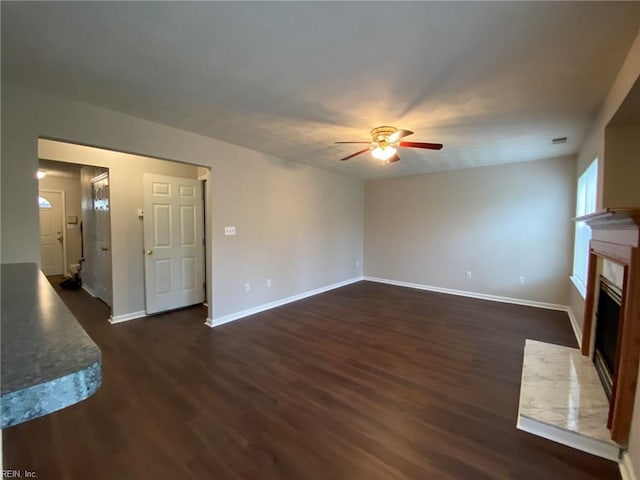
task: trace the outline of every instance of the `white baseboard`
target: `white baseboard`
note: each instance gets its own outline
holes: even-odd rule
[[[556,310],[568,312],[570,306],[509,297],[505,297],[487,294],[458,290],[413,283],[405,282],[375,277],[364,276],[363,280],[424,290],[448,294],[468,297],[498,302]]]
[[[96,296],[92,289],[83,282],[82,283],[81,288],[91,295],[91,296],[95,298]]]
[[[579,347],[581,347],[582,343],[582,332],[577,322],[577,320],[571,307],[569,305],[567,308],[567,313],[569,317],[570,322]]]
[[[622,455],[621,459],[619,463],[619,467],[622,479],[623,480],[640,480],[640,478],[637,477],[630,459],[628,452],[624,451]]]
[[[292,302],[363,280],[435,292],[499,302],[567,312],[570,321],[575,334],[581,345],[580,331],[577,327],[575,317],[569,306],[558,304],[479,293],[445,288],[368,276],[361,276],[292,296],[276,301],[217,318],[207,318],[205,324],[211,327],[217,326]]]
[[[141,311],[109,317],[109,323],[114,324],[119,323],[135,319],[141,318],[147,316],[146,311]]]
[[[293,302],[312,296],[357,282],[363,280],[362,276],[356,277],[340,282],[329,285],[281,299],[276,301],[254,307],[238,312],[213,319],[207,318],[205,324],[210,327],[214,327],[258,313],[287,304]]]

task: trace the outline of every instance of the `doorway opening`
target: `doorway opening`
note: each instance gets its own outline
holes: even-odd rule
[[[46,160],[39,160],[39,191],[41,262],[41,269],[50,281],[59,283],[66,288],[82,288],[112,308],[112,269],[110,241],[110,224],[109,173],[108,168]]]
[[[86,255],[83,260],[87,263],[86,271],[91,274],[95,296],[99,298],[112,308],[112,282],[111,233],[110,203],[109,192],[109,170],[102,172],[89,172],[90,193],[91,197],[85,199],[89,206],[86,211]],[[95,177],[93,173],[98,173]]]
[[[112,309],[110,322],[115,323],[198,304],[204,304],[210,309],[210,263],[211,248],[205,226],[205,215],[210,215],[210,208],[205,208],[210,200],[206,179],[210,178],[210,169],[183,163],[41,138],[38,142],[40,168],[49,178],[56,168],[77,170],[76,178],[84,190],[80,197],[80,214],[69,210],[64,215],[71,221],[76,220],[82,233],[83,250],[79,264],[85,290],[107,303]],[[71,276],[74,272],[72,259],[76,255],[69,255],[69,266],[64,273]],[[206,223],[210,228],[210,218]]]

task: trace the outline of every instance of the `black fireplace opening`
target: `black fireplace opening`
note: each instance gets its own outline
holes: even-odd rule
[[[621,302],[621,293],[619,289],[605,278],[601,277],[598,303],[596,317],[596,325],[594,351],[594,355],[593,359],[596,369],[601,380],[608,398],[610,399],[612,390],[612,385],[616,364],[616,357],[618,342],[618,333],[620,320]]]

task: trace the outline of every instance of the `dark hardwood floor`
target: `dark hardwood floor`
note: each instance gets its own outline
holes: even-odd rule
[[[365,479],[619,479],[618,465],[515,429],[524,341],[528,338],[575,346],[575,340],[565,313],[484,301],[367,282],[361,282],[212,329],[203,325],[207,310],[197,307],[115,325],[107,323],[108,308],[82,291],[63,291],[61,296],[103,352],[103,385],[93,397],[71,408],[4,430],[4,468],[36,470],[39,479]]]

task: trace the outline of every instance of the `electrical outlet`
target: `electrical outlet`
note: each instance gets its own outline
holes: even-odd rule
[[[525,277],[523,276],[519,276],[518,278],[518,282],[520,285],[524,285],[525,283]]]
[[[245,286],[245,291],[248,292],[249,292],[251,287],[250,283],[246,283]]]
[[[236,235],[236,227],[234,226],[225,226],[224,230],[225,236],[229,236]]]
[[[270,288],[272,287],[272,279],[267,279],[266,284],[267,287]]]
[[[466,271],[466,278],[471,279],[472,277],[472,271],[468,270],[470,271]]]

